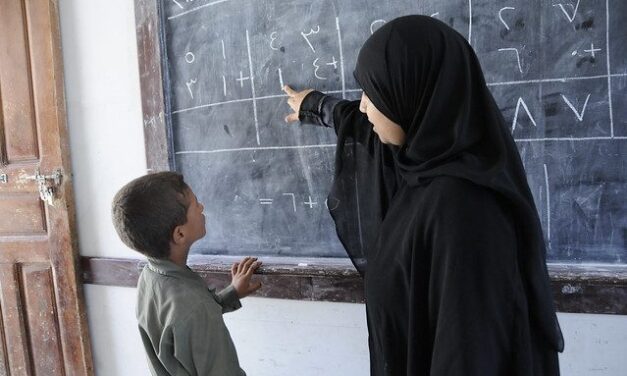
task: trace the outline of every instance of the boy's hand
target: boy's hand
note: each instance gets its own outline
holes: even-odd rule
[[[231,284],[233,285],[240,299],[249,295],[258,290],[261,286],[261,282],[252,282],[251,279],[255,271],[261,266],[262,262],[256,260],[258,258],[246,257],[241,261],[233,264],[231,268],[232,280]]]
[[[309,93],[313,91],[312,89],[307,89],[299,92],[294,90],[289,86],[285,85],[282,89],[288,96],[287,102],[293,112],[285,117],[285,122],[294,122],[299,120],[299,115],[300,107],[304,99]]]

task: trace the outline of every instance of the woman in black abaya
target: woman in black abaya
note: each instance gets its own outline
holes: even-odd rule
[[[339,205],[331,211],[340,239],[358,270],[364,277],[372,375],[397,375],[522,376],[559,374],[557,351],[563,350],[563,341],[556,317],[545,261],[545,249],[540,223],[516,146],[486,85],[477,58],[463,37],[440,21],[424,16],[405,16],[386,23],[366,41],[359,54],[354,75],[364,92],[361,101],[344,101],[309,90],[297,92],[286,86],[288,103],[295,112],[286,117],[286,121],[298,120],[334,128],[338,136],[335,177],[329,200]]]

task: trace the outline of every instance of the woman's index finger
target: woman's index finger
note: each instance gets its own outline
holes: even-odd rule
[[[291,97],[295,95],[297,93],[288,85],[284,85],[282,89],[287,95]]]

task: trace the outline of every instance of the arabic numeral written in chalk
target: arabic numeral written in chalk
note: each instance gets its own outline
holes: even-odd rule
[[[322,80],[326,80],[328,77],[324,76],[323,77],[319,71],[322,66],[328,66],[333,67],[334,71],[337,71],[338,66],[338,62],[334,55],[332,56],[330,60],[328,62],[322,63],[319,62],[321,58],[316,58],[313,62],[312,64],[314,68],[314,76],[318,79]]]
[[[270,34],[270,48],[273,50],[279,50],[279,49],[275,44],[276,41],[278,37],[278,33],[275,31]]]
[[[316,58],[313,62],[314,69],[314,73],[315,77],[321,80],[326,80],[327,78],[328,77],[320,76],[318,72],[320,68],[320,66],[318,63],[319,58]]]
[[[320,31],[320,27],[318,24],[315,30],[313,28],[307,33],[301,32],[302,37],[304,38],[310,48],[314,53],[316,52],[310,40],[309,41],[309,36],[313,35],[314,34],[318,34]]]
[[[192,100],[194,97],[192,89],[192,85],[196,84],[197,83],[197,79],[190,79],[190,80],[186,82],[187,89],[189,94]]]
[[[377,19],[370,24],[370,33],[373,34],[375,30],[375,28],[377,28],[381,26],[386,23],[386,21],[382,19]],[[379,25],[378,27],[376,26]]]

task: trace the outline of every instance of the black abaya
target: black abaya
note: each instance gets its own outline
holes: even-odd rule
[[[546,269],[544,242],[537,213],[514,142],[486,85],[476,56],[461,35],[439,21],[424,16],[407,16],[388,22],[371,36],[361,49],[354,76],[377,109],[403,128],[407,136],[405,145],[397,147],[382,144],[372,130],[372,126],[358,108],[358,102],[340,101],[317,92],[309,94],[301,106],[300,119],[335,127],[338,138],[334,184],[329,199],[339,203],[331,213],[335,221],[339,237],[358,270],[364,274],[372,375],[559,375],[557,352],[562,350],[563,342],[556,318]]]

